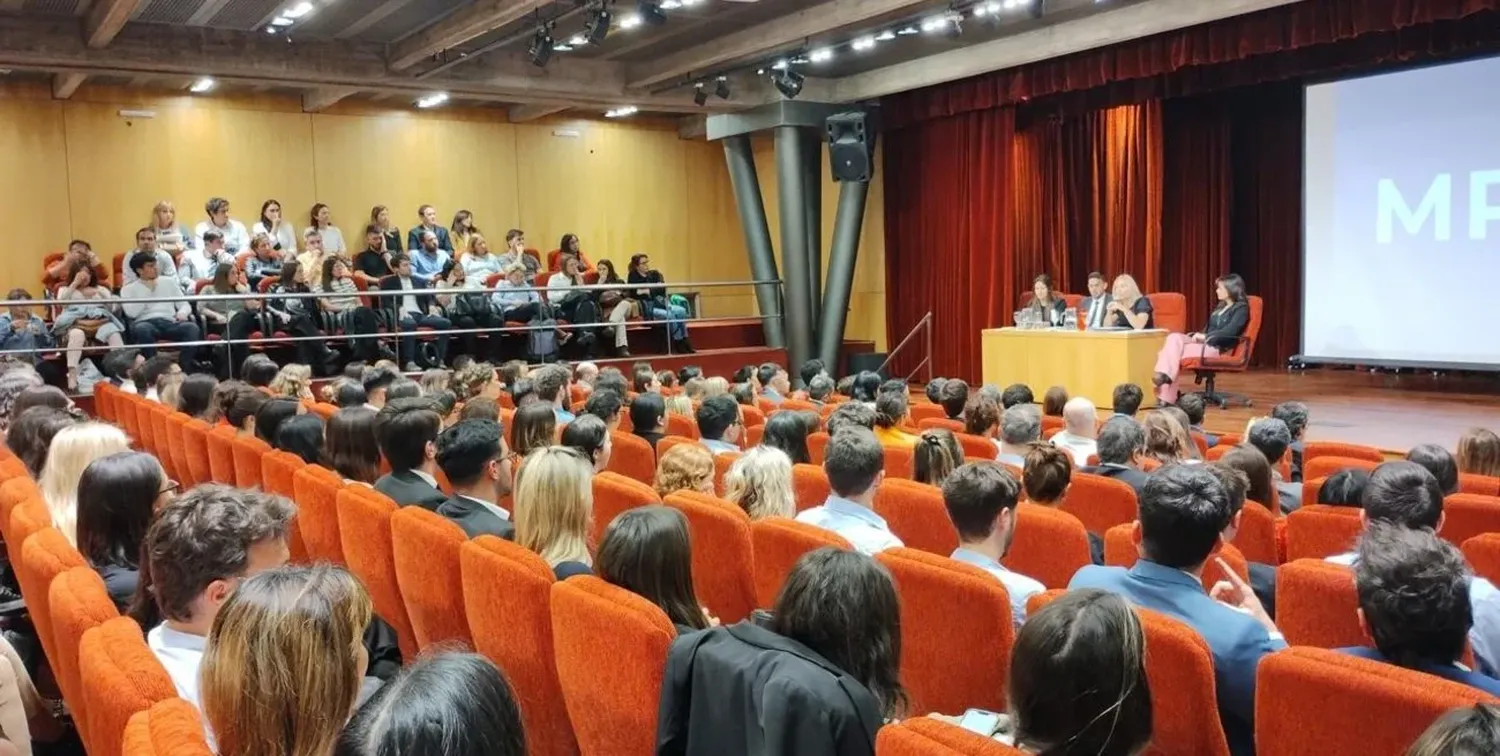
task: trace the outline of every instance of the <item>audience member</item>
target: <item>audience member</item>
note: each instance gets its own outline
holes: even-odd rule
[[[252,387],[261,388],[269,388],[280,373],[281,368],[265,354],[258,353],[250,356],[242,363],[240,372],[241,380]]]
[[[340,378],[335,381],[333,403],[340,408],[360,408],[371,409],[366,392],[358,380],[346,378]]]
[[[131,322],[130,331],[132,339],[148,358],[155,355],[158,340],[179,344],[179,365],[186,371],[194,367],[197,347],[190,344],[201,339],[202,334],[197,323],[192,320],[188,301],[181,301],[182,291],[175,278],[159,276],[154,258],[138,256],[131,260],[131,267],[139,279],[121,289],[121,298],[128,300],[154,300],[149,303],[125,303],[122,309]],[[180,300],[173,303],[172,298]]]
[[[119,452],[96,459],[84,469],[78,483],[77,524],[78,550],[102,579],[111,598],[122,611],[136,591],[142,543],[154,513],[167,503],[176,492],[177,484],[168,480],[161,466],[153,455],[139,452]]]
[[[1187,416],[1189,421],[1188,430],[1192,433],[1201,434],[1204,438],[1209,449],[1218,445],[1219,441],[1217,436],[1206,431],[1203,426],[1206,410],[1203,395],[1197,392],[1181,394],[1175,406]]]
[[[757,406],[756,396],[754,388],[751,382],[734,383],[730,389],[730,395],[735,399],[737,403],[743,406]]]
[[[678,510],[658,505],[633,508],[620,514],[608,525],[598,548],[596,567],[599,577],[609,583],[631,591],[659,607],[677,629],[679,635],[705,629],[717,622],[700,605],[694,592],[692,572],[692,551],[686,518]]]
[[[929,428],[920,435],[914,449],[913,460],[913,477],[916,482],[941,487],[945,479],[964,462],[964,456],[956,437],[952,432],[944,428]]]
[[[932,377],[924,388],[924,392],[929,402],[933,404],[941,404],[941,395],[942,389],[950,379],[943,377]]]
[[[876,423],[876,411],[867,404],[855,401],[840,403],[829,416],[825,424],[826,432],[831,436],[846,428],[862,428],[873,431]]]
[[[1005,388],[1001,395],[1002,411],[1020,405],[1029,405],[1035,403],[1034,396],[1029,386],[1022,384],[1014,384]]]
[[[287,419],[294,417],[305,412],[305,408],[296,400],[285,398],[271,398],[262,403],[254,417],[254,431],[256,436],[269,444],[273,444],[280,427]]]
[[[1472,707],[1456,708],[1436,720],[1412,745],[1406,752],[1404,756],[1481,756],[1500,752],[1500,707],[1488,704],[1476,704]]]
[[[387,403],[400,399],[411,399],[423,397],[423,392],[420,384],[416,381],[402,376],[390,384],[387,388],[385,394],[385,399]]]
[[[799,377],[801,384],[804,388],[810,385],[814,379],[820,376],[828,377],[826,364],[821,359],[813,358],[803,362],[799,369]]]
[[[621,395],[612,390],[596,388],[585,402],[584,411],[585,415],[593,416],[603,421],[608,430],[613,431],[619,428],[621,421],[621,413],[624,406]]]
[[[192,418],[202,420],[211,424],[217,421],[217,408],[212,401],[219,381],[213,375],[205,373],[196,373],[186,377],[179,388],[177,409]]]
[[[665,398],[665,413],[678,415],[690,418],[695,418],[695,409],[692,400],[687,393],[679,393]]]
[[[871,371],[863,371],[855,375],[847,395],[854,400],[873,406],[882,382],[879,374]]]
[[[1089,464],[1088,460],[1097,453],[1097,430],[1095,405],[1088,399],[1080,396],[1067,401],[1062,411],[1065,427],[1051,437],[1050,441],[1053,446],[1063,449],[1071,456],[1075,466],[1082,467]]]
[[[725,499],[743,509],[752,521],[770,517],[793,517],[796,513],[796,502],[793,487],[792,461],[783,450],[767,446],[758,446],[749,450],[732,464],[724,477]]]
[[[1141,423],[1145,441],[1146,457],[1155,460],[1163,465],[1199,461],[1192,456],[1187,447],[1193,445],[1185,430],[1173,416],[1162,410],[1150,410]]]
[[[8,418],[13,419],[33,407],[47,407],[70,412],[75,406],[71,399],[61,389],[51,385],[40,385],[22,389],[15,397],[12,403]]]
[[[78,261],[65,274],[69,279],[56,293],[56,300],[66,303],[54,320],[52,327],[53,341],[64,343],[68,390],[75,391],[78,387],[78,373],[84,348],[90,341],[106,344],[110,349],[99,361],[103,363],[105,376],[118,381],[122,381],[121,369],[134,364],[138,350],[123,351],[125,326],[120,316],[120,305],[114,302],[109,288],[89,265]]]
[[[325,427],[324,455],[326,464],[343,477],[346,482],[372,486],[380,476],[380,451],[376,429],[377,412],[365,407],[341,408],[330,417]]]
[[[1067,391],[1063,386],[1051,386],[1044,395],[1042,412],[1045,416],[1058,417],[1063,417],[1065,407],[1069,399]]]
[[[366,407],[377,412],[384,407],[388,399],[388,388],[403,376],[395,370],[383,368],[377,365],[366,369],[360,379],[361,386],[366,394]]]
[[[561,580],[577,575],[592,575],[592,560],[588,546],[588,531],[592,516],[592,465],[578,450],[560,446],[539,448],[526,456],[517,475],[513,496],[516,543],[537,554],[553,568],[556,579]]]
[[[13,418],[5,435],[5,444],[22,462],[29,476],[39,479],[51,445],[56,435],[62,430],[79,422],[71,413],[46,407],[34,407]]]
[[[1219,464],[1242,472],[1247,480],[1246,498],[1259,504],[1273,513],[1277,511],[1277,494],[1271,467],[1265,456],[1254,447],[1249,445],[1241,445],[1231,449],[1220,458]]]
[[[834,382],[828,375],[818,375],[807,383],[807,400],[812,403],[821,406],[827,403],[831,398],[835,388]]]
[[[560,435],[560,444],[578,450],[590,460],[595,473],[604,471],[607,467],[612,454],[612,442],[609,429],[603,419],[586,413],[564,427]]]
[[[470,537],[487,534],[513,540],[515,532],[511,513],[500,506],[500,502],[511,492],[514,454],[508,449],[502,427],[495,421],[478,419],[462,420],[443,432],[437,440],[437,462],[453,488],[455,494],[439,505],[436,512],[457,524]]]
[[[434,394],[440,391],[448,390],[454,372],[444,368],[432,368],[423,372],[420,379],[420,385],[424,395]]]
[[[1138,411],[1144,397],[1143,391],[1136,385],[1132,383],[1118,384],[1113,391],[1112,400],[1114,415],[1119,416],[1134,417]]]
[[[568,369],[560,365],[552,364],[544,366],[533,372],[533,379],[538,397],[553,408],[557,423],[560,425],[572,422],[575,416],[568,408],[570,376]]]
[[[429,400],[418,398],[394,399],[386,404],[375,417],[375,432],[380,450],[390,465],[391,471],[375,481],[374,488],[402,506],[415,505],[433,512],[449,498],[440,490],[437,480],[437,440],[442,427],[442,419]]]
[[[480,654],[444,651],[420,657],[379,689],[353,716],[340,737],[334,756],[392,756],[396,754],[429,754],[445,756],[524,756],[528,751],[518,699],[501,670]]]
[[[1271,417],[1282,421],[1286,424],[1292,440],[1288,447],[1290,454],[1290,482],[1301,483],[1303,478],[1302,473],[1303,465],[1304,439],[1309,416],[1308,406],[1301,401],[1287,401],[1277,405],[1272,409]]]
[[[800,512],[795,519],[832,531],[845,539],[860,552],[869,554],[904,545],[900,539],[893,534],[884,519],[873,511],[875,495],[884,478],[884,451],[873,433],[860,428],[844,428],[834,433],[828,444],[823,465],[832,492],[823,504]]]
[[[317,464],[323,462],[324,452],[324,423],[321,417],[315,414],[308,413],[290,418],[283,422],[278,430],[274,445],[276,449],[295,454],[308,464]]]
[[[101,422],[84,422],[70,425],[57,432],[49,447],[38,483],[44,501],[51,517],[51,524],[61,532],[71,545],[77,546],[78,488],[81,475],[93,461],[113,454],[130,451],[129,439],[118,427]]]
[[[593,392],[606,391],[612,392],[621,400],[622,404],[629,404],[630,382],[622,372],[617,368],[610,366],[601,369],[593,384]]]
[[[965,409],[970,397],[969,385],[961,379],[946,379],[939,388],[935,402],[942,406],[948,419],[963,420]]]
[[[899,390],[883,390],[878,393],[875,404],[876,414],[876,425],[874,432],[878,440],[883,444],[894,446],[914,447],[918,438],[902,428],[908,423],[909,403],[907,392],[903,384]]]
[[[499,403],[493,399],[481,396],[473,398],[459,408],[458,415],[458,420],[488,420],[494,422],[500,422],[501,415]]]
[[[787,371],[774,363],[767,362],[759,366],[756,377],[762,388],[760,396],[779,406],[791,393],[790,380]]]
[[[1325,479],[1323,485],[1319,488],[1317,504],[1361,508],[1364,489],[1370,478],[1369,472],[1361,469],[1349,468],[1335,473]]]
[[[1461,473],[1494,477],[1500,477],[1500,437],[1490,430],[1481,428],[1471,428],[1464,433],[1458,442],[1457,453],[1457,465]]]
[[[1172,430],[1178,434],[1180,442],[1185,453],[1184,460],[1190,463],[1203,461],[1203,455],[1190,430],[1191,422],[1186,413],[1178,407],[1173,405],[1168,405],[1158,410],[1173,418],[1176,422],[1176,427]]]
[[[1144,432],[1138,422],[1129,417],[1116,416],[1110,418],[1099,431],[1097,442],[1097,451],[1100,461],[1099,465],[1083,468],[1083,472],[1109,477],[1126,483],[1134,489],[1138,498],[1148,477],[1141,469],[1144,458],[1145,446]]]
[[[632,433],[648,443],[654,452],[658,443],[665,435],[666,400],[657,392],[646,392],[638,395],[630,404],[629,413],[631,421]]]
[[[1041,417],[1038,409],[1034,404],[1025,403],[1011,406],[1004,411],[1000,423],[1000,436],[996,461],[1011,465],[1018,468],[1024,466],[1024,458],[1031,444],[1038,442],[1041,437]]]
[[[1013,622],[1018,629],[1025,620],[1027,600],[1046,589],[1039,581],[1009,570],[1001,564],[1015,537],[1017,504],[1021,489],[1014,477],[997,462],[976,462],[963,465],[953,472],[942,486],[943,498],[951,522],[957,532],[960,545],[951,555],[952,559],[981,568],[995,577],[1004,585],[1011,601]]]
[[[743,422],[738,404],[729,395],[706,398],[695,413],[702,444],[716,455],[727,453],[737,453],[741,451],[738,444],[743,428]]]
[[[1293,439],[1287,425],[1281,420],[1273,418],[1265,418],[1253,422],[1246,435],[1246,443],[1258,449],[1266,458],[1272,467],[1272,472],[1282,512],[1292,512],[1301,506],[1301,489],[1300,485],[1282,479],[1277,468],[1287,454]]]
[[[965,433],[990,439],[995,446],[997,455],[1000,451],[999,432],[1002,412],[999,402],[978,393],[971,393],[962,414]]]
[[[256,415],[264,405],[270,401],[270,397],[263,391],[238,382],[232,389],[221,393],[220,417],[238,430],[238,436],[248,437],[255,435]]]
[[[810,464],[811,460],[807,442],[808,435],[817,430],[819,419],[816,414],[787,411],[773,413],[767,420],[762,438],[761,445],[777,449],[785,453],[794,464]]]
[[[455,370],[450,385],[461,403],[466,403],[474,398],[482,396],[497,400],[502,387],[496,369],[488,362],[474,362]],[[515,382],[511,386],[514,395]],[[521,406],[517,401],[516,406]],[[521,375],[516,381],[520,381]]]
[[[675,390],[678,386],[679,382],[677,373],[670,370],[662,370],[657,373],[657,380],[662,389]]]
[[[1434,475],[1444,496],[1452,495],[1459,492],[1459,471],[1455,458],[1447,449],[1435,444],[1421,444],[1410,448],[1405,459],[1422,466]]]
[[[712,455],[702,444],[678,443],[660,457],[654,480],[654,488],[658,495],[663,498],[674,492],[686,490],[715,495],[714,480],[715,468]]]
[[[183,372],[181,367],[173,361],[166,355],[157,355],[149,358],[135,371],[134,375],[137,386],[142,396],[151,401],[160,401],[159,389],[160,379],[163,375],[172,372]]]
[[[538,402],[523,406],[514,413],[512,435],[515,446],[515,452],[518,457],[525,457],[535,450],[553,445],[557,437],[557,422],[555,408],[550,404]]]

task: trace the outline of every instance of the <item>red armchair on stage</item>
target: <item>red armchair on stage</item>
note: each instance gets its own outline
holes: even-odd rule
[[[1204,400],[1226,408],[1233,402],[1251,407],[1252,402],[1247,396],[1219,392],[1216,387],[1216,376],[1221,373],[1242,373],[1248,369],[1262,322],[1263,300],[1258,296],[1248,296],[1249,318],[1247,327],[1233,350],[1216,356],[1186,358],[1180,363],[1182,371],[1191,371],[1195,373],[1195,384],[1204,384]]]

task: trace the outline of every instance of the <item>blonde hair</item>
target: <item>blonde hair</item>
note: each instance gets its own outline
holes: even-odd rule
[[[298,364],[288,364],[280,369],[268,386],[269,391],[275,396],[285,397],[297,400],[313,399],[311,388],[312,372],[310,366]]]
[[[753,521],[772,517],[792,517],[797,513],[792,480],[793,476],[791,458],[780,449],[758,445],[750,450],[732,464],[725,477],[725,499],[739,506]]]
[[[1141,291],[1135,279],[1130,274],[1121,274],[1115,278],[1112,287],[1118,286],[1123,283],[1127,286],[1131,293],[1129,297],[1121,299],[1123,305],[1129,306],[1142,297]]]
[[[476,231],[471,233],[467,247],[464,251],[467,254],[476,254],[476,247],[479,242],[487,241],[483,235]]]
[[[86,422],[64,428],[53,439],[39,479],[39,486],[55,527],[65,536],[69,543],[76,546],[77,498],[79,480],[85,468],[96,459],[116,453],[130,451],[129,441],[125,433],[115,426],[100,422]]]
[[[705,446],[697,443],[679,443],[664,453],[659,461],[655,477],[655,491],[661,496],[684,490],[698,491],[703,492],[707,488],[711,489],[714,472],[713,456]]]
[[[157,379],[158,398],[160,403],[171,408],[176,408],[179,403],[179,396],[180,388],[185,378],[183,373],[164,373]]]
[[[1146,455],[1164,464],[1172,464],[1190,458],[1188,448],[1195,445],[1175,417],[1161,409],[1148,412],[1142,422],[1146,447]]]
[[[664,398],[665,411],[670,414],[675,414],[690,417],[694,417],[695,413],[691,399],[685,394],[676,394]]]
[[[447,369],[429,369],[423,373],[419,381],[424,395],[434,394],[439,391],[448,390],[454,373]]]
[[[154,205],[150,225],[153,230],[159,229],[160,215],[169,210],[175,214],[175,204],[168,200],[161,200]]]
[[[289,567],[268,571],[245,580],[230,596],[213,622],[200,669],[202,711],[212,728],[221,756],[327,756],[355,708],[362,681],[360,660],[364,632],[372,617],[371,600],[362,585],[345,570],[325,564],[311,567]]]
[[[594,473],[592,463],[581,453],[569,447],[551,446],[533,450],[523,461],[516,480],[513,496],[517,543],[539,555],[551,566],[570,561],[591,563],[587,540],[592,514],[592,498],[591,479]]]
[[[1459,472],[1487,476],[1500,476],[1500,438],[1492,431],[1482,428],[1471,428],[1462,435],[1458,443],[1456,457]]]
[[[519,272],[520,273],[524,273],[526,269],[525,265],[520,262],[513,262],[503,267],[501,271],[502,275],[508,278],[509,276]]]
[[[721,376],[714,376],[704,380],[701,398],[705,400],[714,397],[728,394],[730,389],[730,385],[727,379]]]

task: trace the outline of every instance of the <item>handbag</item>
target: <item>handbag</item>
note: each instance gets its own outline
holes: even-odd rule
[[[97,331],[111,321],[105,318],[77,319],[71,326],[80,330],[89,338],[93,339],[97,337]]]
[[[612,311],[622,301],[623,297],[619,291],[613,290],[606,290],[600,294],[599,300],[601,307],[604,311]]]

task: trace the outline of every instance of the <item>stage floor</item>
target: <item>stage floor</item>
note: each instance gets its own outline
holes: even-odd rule
[[[1281,370],[1263,370],[1220,378],[1219,390],[1248,395],[1254,402],[1253,408],[1236,407],[1226,410],[1209,407],[1204,426],[1215,432],[1242,432],[1249,419],[1267,414],[1281,401],[1300,400],[1309,406],[1308,440],[1336,440],[1369,445],[1403,455],[1411,446],[1432,442],[1453,450],[1462,432],[1476,425],[1500,431],[1500,375],[1485,377],[1405,373],[1398,375],[1372,374],[1365,371],[1321,369],[1298,373]]]

